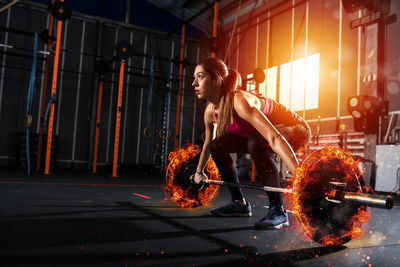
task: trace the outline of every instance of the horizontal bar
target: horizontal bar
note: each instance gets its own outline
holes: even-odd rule
[[[17,47],[12,46],[14,45],[2,44],[0,42],[0,47],[2,47],[12,49],[18,49],[28,51],[32,51],[33,53],[33,50],[26,49]],[[36,52],[40,54],[50,55],[51,53],[47,51],[39,50]]]
[[[34,56],[22,53],[17,53],[13,52],[3,51],[0,50],[0,54],[8,55],[18,57],[26,58],[28,59],[32,59],[33,57]],[[45,58],[39,57],[38,56],[37,60],[45,60]]]
[[[281,188],[277,187],[264,186],[260,186],[248,184],[245,184],[233,183],[217,180],[204,179],[203,182],[205,183],[218,185],[223,186],[234,187],[238,187],[250,189],[257,190],[272,192],[291,193],[292,193],[292,189]]]

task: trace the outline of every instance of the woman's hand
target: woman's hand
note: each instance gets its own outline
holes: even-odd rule
[[[203,180],[208,178],[206,174],[203,171],[202,173],[196,172],[195,174],[190,177],[191,182],[195,184],[201,184],[204,182],[202,182]]]

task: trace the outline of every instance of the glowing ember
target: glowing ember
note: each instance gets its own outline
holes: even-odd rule
[[[289,196],[291,208],[297,216],[300,223],[306,235],[315,241],[325,246],[338,246],[352,239],[360,238],[364,235],[361,226],[368,221],[370,216],[365,207],[357,207],[350,204],[340,203],[334,203],[327,200],[331,196],[332,186],[329,182],[336,182],[345,183],[344,191],[353,192],[365,192],[367,189],[357,163],[348,153],[339,148],[330,147],[326,147],[311,153],[296,170],[295,178],[293,182],[293,193]]]
[[[200,151],[199,146],[194,144],[187,144],[182,148],[171,152],[168,157],[168,163],[166,167],[166,181],[165,190],[166,198],[173,201],[183,208],[192,208],[202,206],[209,206],[213,200],[217,197],[219,190],[219,186],[215,185],[205,185],[202,190],[198,190],[199,186],[191,184],[189,179],[191,175],[195,173],[197,160],[196,159]],[[205,171],[209,179],[217,180],[221,180],[220,176],[214,161],[213,161],[211,157],[206,166]]]

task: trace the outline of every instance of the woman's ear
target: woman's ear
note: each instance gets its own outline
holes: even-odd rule
[[[221,90],[222,84],[222,80],[220,79],[213,79],[213,87],[217,89],[217,90]]]

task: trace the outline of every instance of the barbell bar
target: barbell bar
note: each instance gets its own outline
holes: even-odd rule
[[[332,189],[332,191],[328,193],[329,197],[325,200],[334,202],[338,201],[355,205],[373,207],[385,209],[391,209],[393,206],[393,199],[389,196],[375,195],[363,193],[348,192],[340,190]],[[248,184],[234,183],[218,180],[212,180],[207,178],[202,180],[202,183],[207,184],[211,184],[223,186],[233,187],[237,187],[255,190],[259,190],[269,192],[276,192],[292,194],[293,190],[290,188],[284,188],[265,186],[260,186]],[[337,186],[337,183],[331,182],[331,186]]]

